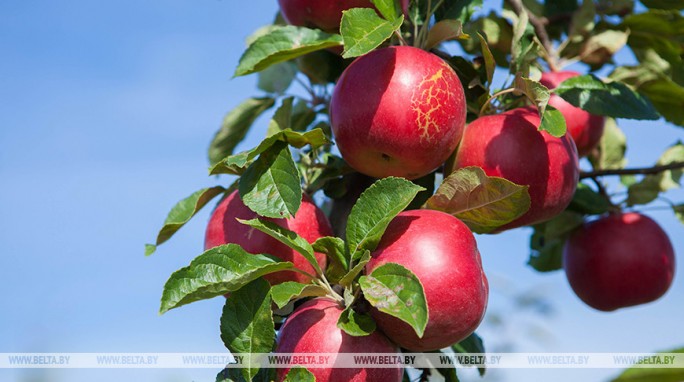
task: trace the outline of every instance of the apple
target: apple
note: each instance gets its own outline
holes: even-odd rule
[[[327,298],[317,298],[308,301],[296,309],[287,319],[280,331],[277,342],[276,353],[331,353],[335,354],[346,353],[358,354],[369,353],[394,353],[399,354],[399,349],[377,330],[370,335],[357,337],[349,335],[337,327],[337,322],[344,309],[336,302]],[[384,368],[348,368],[340,367],[328,368],[312,367],[307,369],[315,376],[316,382],[395,382],[401,382],[403,374],[402,366]],[[290,368],[277,368],[277,381],[282,381]],[[330,363],[335,363],[336,359],[330,359]]]
[[[573,290],[581,300],[591,307],[603,311],[611,311],[621,308],[642,304],[656,300],[666,292],[672,283],[675,267],[674,251],[668,236],[657,223],[647,216],[635,212],[611,214],[585,224],[572,234],[564,246],[563,255],[563,264],[567,278]]]
[[[292,25],[316,28],[332,33],[338,33],[341,21],[343,11],[353,8],[374,8],[372,3],[368,0],[278,0],[282,15],[288,23]]]
[[[388,263],[397,263],[412,271],[422,283],[429,311],[429,318],[423,337],[419,338],[413,329],[406,323],[392,316],[373,309],[371,313],[379,328],[394,342],[404,348],[417,352],[437,350],[459,342],[474,332],[483,318],[486,309],[489,289],[487,279],[482,268],[480,256],[474,236],[468,227],[458,219],[443,212],[432,210],[413,210],[400,213],[390,223],[365,269],[367,275],[379,266]]]
[[[488,176],[502,177],[520,185],[527,185],[531,201],[530,209],[522,216],[498,229],[499,231],[542,222],[554,217],[565,209],[572,199],[579,177],[578,157],[575,145],[569,135],[558,138],[537,129],[541,121],[535,108],[519,108],[495,115],[489,115],[478,118],[467,126],[453,165],[454,169],[470,166],[480,166]]]
[[[559,110],[564,117],[566,121],[568,131],[574,140],[580,157],[588,155],[598,144],[604,131],[604,124],[605,120],[603,116],[593,115],[586,111],[578,107],[574,106],[556,94],[552,94],[549,100],[549,104]],[[579,76],[580,73],[572,71],[561,71],[557,72],[546,72],[542,74],[540,81],[543,85],[550,89],[554,89],[562,82],[571,77]]]
[[[463,88],[454,70],[442,59],[421,49],[405,46],[394,46],[373,51],[356,59],[343,73],[335,87],[332,97],[330,114],[333,133],[340,152],[349,165],[359,172],[377,178],[393,176],[415,179],[428,174],[440,166],[455,149],[462,136],[466,117],[466,103]]]
[[[221,201],[213,212],[208,223],[205,236],[205,250],[221,245],[231,243],[238,244],[246,251],[253,254],[270,254],[283,260],[292,262],[294,266],[311,274],[315,274],[313,267],[302,255],[268,235],[237,221],[236,219],[250,220],[261,217],[246,206],[241,200],[238,192],[234,191],[227,197]],[[304,195],[300,208],[292,219],[279,219],[263,218],[295,232],[311,243],[323,236],[332,236],[332,229],[328,220],[322,210],[318,208],[308,196]],[[263,276],[273,285],[288,281],[294,281],[304,283],[310,282],[310,278],[305,275],[292,271],[282,271]],[[324,254],[316,253],[316,258],[323,269],[327,261]]]

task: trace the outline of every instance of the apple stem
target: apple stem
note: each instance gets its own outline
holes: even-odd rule
[[[399,31],[395,31],[394,33],[397,38],[398,38],[401,45],[403,46],[407,46],[409,45],[407,41],[404,38]]]
[[[649,167],[617,169],[612,169],[598,170],[580,173],[580,179],[584,179],[589,178],[593,179],[597,177],[619,175],[644,175],[655,174],[666,171],[676,169],[684,168],[684,162],[675,162],[667,164]]]
[[[492,101],[496,98],[504,94],[515,92],[517,89],[513,87],[514,88],[510,88],[502,90],[494,94],[484,103],[479,112],[480,116],[484,114],[487,108]]]

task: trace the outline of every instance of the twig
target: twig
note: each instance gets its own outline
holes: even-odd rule
[[[655,174],[669,170],[684,168],[684,162],[675,162],[668,164],[649,167],[639,168],[611,169],[590,171],[591,172],[580,172],[580,179],[592,178],[604,176],[619,175],[642,175]]]
[[[552,42],[546,30],[544,20],[539,18],[531,12],[525,8],[521,0],[507,0],[513,10],[517,15],[521,15],[523,13],[527,13],[529,22],[534,28],[536,34],[544,48],[548,52],[547,61],[549,68],[553,71],[559,71],[556,60]]]

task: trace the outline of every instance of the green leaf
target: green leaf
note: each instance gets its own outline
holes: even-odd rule
[[[628,32],[617,30],[606,30],[591,36],[585,41],[580,50],[580,57],[581,61],[590,65],[595,65],[599,66],[604,64],[610,62],[615,54],[626,45],[629,36]]]
[[[641,3],[647,7],[653,9],[676,10],[680,10],[684,9],[684,3],[680,0],[641,0]]]
[[[594,29],[596,13],[595,5],[593,0],[583,0],[579,9],[573,14],[570,26],[568,37],[569,40],[574,43],[578,43],[582,41],[586,35],[587,35]]]
[[[494,57],[486,39],[478,32],[478,36],[480,40],[481,48],[485,64],[485,68],[487,76],[487,90],[491,87],[495,70],[496,64]]]
[[[530,66],[538,60],[540,47],[535,37],[535,33],[533,28],[529,23],[529,18],[527,13],[523,11],[519,16],[513,28],[513,36],[511,50],[511,61],[509,70],[511,74],[518,75],[529,78]]]
[[[620,82],[605,83],[592,75],[584,75],[565,79],[554,91],[568,102],[587,111],[592,114],[608,116],[618,118],[656,120],[659,116],[649,101]]]
[[[362,193],[350,212],[346,229],[346,235],[348,250],[352,260],[356,259],[366,250],[373,251],[380,240],[382,235],[392,219],[399,213],[406,208],[416,195],[423,188],[403,178],[389,177],[377,181]]]
[[[536,270],[540,272],[548,272],[558,270],[562,268],[562,257],[563,247],[565,243],[572,231],[583,223],[583,216],[573,212],[565,211],[551,220],[534,226],[534,231],[530,239],[530,244],[531,252],[528,264]]]
[[[239,194],[244,204],[261,216],[276,218],[290,218],[294,216],[301,204],[302,192],[299,172],[293,160],[288,144],[278,141],[260,155],[258,159],[249,166],[240,179],[239,184]]]
[[[589,157],[594,167],[598,169],[619,169],[624,168],[626,161],[625,156],[626,148],[626,137],[622,131],[617,125],[615,119],[606,117],[604,125],[604,131],[599,144],[599,153],[597,158]]]
[[[396,263],[386,263],[374,269],[370,275],[362,276],[359,280],[359,284],[366,298],[372,306],[383,312],[400,319],[409,324],[421,339],[423,335],[429,318],[428,308],[422,284],[415,274],[406,268]]]
[[[272,349],[275,342],[275,333],[271,307],[270,286],[268,282],[263,279],[259,278],[244,286],[230,295],[226,300],[220,322],[221,338],[228,349],[233,353],[241,353],[246,357],[245,362],[249,365],[257,361],[252,359],[252,353],[269,353]],[[240,370],[247,381],[251,381],[260,368],[248,367]]]
[[[347,287],[351,286],[356,277],[364,270],[365,266],[370,260],[371,254],[369,250],[366,250],[360,257],[358,261],[353,268],[346,273],[338,282],[341,285]]]
[[[349,305],[343,311],[338,319],[337,326],[339,328],[351,336],[357,337],[370,335],[376,330],[376,323],[369,315],[358,313]]]
[[[653,104],[657,110],[667,121],[680,126],[684,126],[684,88],[668,78],[660,78],[656,80],[645,82],[638,87],[638,91],[647,97]]]
[[[402,11],[397,0],[371,0],[376,9],[380,12],[384,19],[392,21],[397,19],[402,15]]]
[[[650,203],[658,197],[659,193],[675,188],[679,188],[683,172],[682,168],[667,170],[654,174],[644,176],[640,182],[631,185],[628,189],[627,205],[645,204]],[[665,151],[656,164],[656,166],[666,165],[674,163],[684,163],[684,144],[678,142]]]
[[[322,129],[318,128],[304,133],[297,132],[287,129],[268,136],[255,148],[225,158],[210,168],[210,175],[224,174],[241,175],[257,156],[271,148],[277,142],[285,142],[294,147],[299,148],[309,144],[312,148],[317,148],[329,143],[329,141]]]
[[[288,25],[289,26],[275,26],[255,40],[249,46],[240,59],[239,63],[234,75],[236,77],[258,72],[276,64],[293,59],[311,52],[341,45],[342,41],[341,36],[307,28]]]
[[[341,238],[326,236],[317,239],[312,245],[314,251],[325,254],[329,260],[326,272],[326,276],[331,283],[337,283],[347,272],[349,267],[348,260],[345,255],[345,243]]]
[[[619,376],[610,382],[681,382],[684,378],[684,369],[680,368],[670,368],[666,367],[660,368],[646,368],[641,365],[638,367],[633,367],[626,370]],[[658,353],[656,354],[679,353],[684,353],[684,348]]]
[[[454,19],[458,20],[463,24],[469,21],[477,9],[482,7],[484,1],[480,0],[445,0],[442,5],[435,10],[435,17],[437,21],[448,19]]]
[[[562,113],[558,110],[551,106],[547,106],[541,118],[541,122],[539,128],[540,131],[545,131],[555,137],[561,137],[565,135],[567,131],[567,127],[565,119]]]
[[[286,130],[303,131],[316,119],[316,112],[307,105],[305,101],[300,101],[293,105],[294,97],[288,97],[283,100],[281,107],[279,107],[269,125],[267,132],[267,136],[273,135],[279,132]]]
[[[301,366],[293,366],[288,372],[283,382],[315,382],[316,380],[314,375],[307,369]]]
[[[550,97],[549,89],[537,81],[520,76],[515,76],[515,87],[517,91],[521,92],[534,103],[537,108],[541,120],[539,128],[540,131],[546,131],[553,136],[557,137],[561,137],[565,134],[567,129],[565,120],[562,114],[557,110],[553,108],[547,108]]]
[[[579,183],[572,200],[568,208],[569,210],[585,214],[598,215],[602,214],[611,210],[612,206],[609,199],[590,188],[589,186],[583,183]]]
[[[672,208],[675,215],[679,221],[683,224],[684,224],[684,204],[681,204],[677,205],[673,205]]]
[[[440,367],[435,369],[438,373],[444,377],[444,382],[458,382],[460,381],[457,375],[456,369],[455,367],[449,368]]]
[[[200,210],[210,201],[218,195],[224,192],[225,188],[218,186],[201,189],[177,203],[168,214],[163,226],[157,236],[155,244],[146,244],[145,256],[149,256],[155,252],[157,246],[165,242],[186,223]]]
[[[247,132],[257,118],[265,111],[273,106],[276,101],[270,97],[264,97],[262,98],[250,98],[239,105],[225,116],[221,127],[214,137],[210,145],[208,153],[210,164],[213,165],[232,153],[235,148],[244,138]]]
[[[254,228],[272,237],[301,254],[312,266],[319,276],[323,273],[315,257],[313,248],[308,241],[296,233],[268,220],[258,219],[246,220],[236,219],[241,223]]]
[[[340,30],[344,43],[344,47],[343,58],[349,58],[361,56],[373,50],[379,46],[401,27],[404,19],[403,15],[395,20],[388,21],[383,19],[378,16],[375,10],[368,8],[354,8],[343,12]]]
[[[472,333],[472,334],[463,340],[458,343],[451,346],[452,350],[456,353],[486,353],[483,341],[476,333]],[[481,377],[485,375],[486,369],[485,365],[481,367],[478,367],[478,371]]]
[[[434,24],[429,30],[427,39],[424,45],[424,49],[428,51],[443,42],[452,40],[469,38],[468,34],[464,34],[461,21],[457,20],[448,19],[446,20],[442,20]]]
[[[499,177],[488,177],[480,167],[467,167],[459,169],[448,176],[427,203],[427,208],[445,212],[455,216],[464,222],[472,231],[479,233],[488,233],[516,219],[526,213],[530,205],[530,199],[527,186],[521,186]]]
[[[289,88],[297,73],[297,67],[295,63],[290,61],[286,61],[269,67],[259,73],[257,87],[266,92],[281,95]]]
[[[196,258],[187,266],[173,273],[165,284],[161,300],[160,314],[169,310],[193,302],[211,298],[235,291],[252,281],[264,275],[293,268],[293,264],[289,262],[280,262],[261,254],[255,255],[249,253],[237,244],[227,244],[210,249]]]
[[[271,296],[275,304],[281,309],[292,300],[297,298],[317,296],[325,296],[329,292],[324,288],[320,286],[311,284],[304,284],[292,281],[288,281],[273,286],[271,289]]]

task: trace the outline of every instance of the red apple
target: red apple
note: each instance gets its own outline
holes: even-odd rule
[[[353,8],[373,8],[373,4],[368,0],[278,0],[282,14],[286,21],[292,25],[316,28],[332,33],[338,33],[343,11]]]
[[[311,274],[315,273],[314,269],[302,255],[266,234],[261,232],[256,229],[240,223],[236,219],[248,220],[261,217],[242,203],[238,191],[234,191],[228,197],[221,201],[213,213],[208,224],[205,237],[205,250],[224,244],[233,243],[240,245],[246,251],[253,254],[271,254],[283,260],[292,262],[298,268]],[[309,197],[305,195],[302,200],[302,204],[293,218],[287,219],[279,219],[263,218],[295,232],[311,243],[320,237],[333,235],[330,224],[322,210],[317,207]],[[273,285],[288,281],[294,281],[305,283],[311,281],[307,276],[293,271],[282,271],[264,276]],[[316,257],[322,268],[326,265],[326,259],[324,254],[316,253]]]
[[[565,244],[563,254],[563,264],[570,285],[579,298],[591,307],[603,311],[612,311],[620,308],[642,304],[656,300],[664,294],[671,285],[675,268],[675,261],[673,248],[667,235],[657,223],[648,217],[636,212],[611,214],[581,226]]]
[[[374,51],[357,59],[344,71],[335,88],[331,101],[331,124],[339,150],[351,167],[364,174],[377,178],[393,176],[415,179],[432,172],[446,160],[456,147],[462,136],[466,118],[466,103],[463,88],[456,74],[446,62],[431,53],[409,46],[395,46]]]
[[[603,133],[605,120],[603,116],[592,115],[590,113],[572,105],[556,94],[552,94],[549,101],[549,104],[559,110],[564,117],[566,121],[568,131],[574,140],[580,157],[588,155],[598,144]],[[550,89],[554,89],[562,82],[571,77],[579,76],[580,73],[572,71],[562,71],[558,72],[547,72],[542,74],[540,81],[543,85]]]
[[[454,163],[454,168],[473,166],[480,166],[488,176],[502,177],[520,185],[527,185],[531,200],[530,209],[524,215],[500,228],[499,231],[542,222],[554,217],[565,209],[572,199],[579,177],[578,158],[575,145],[568,135],[558,138],[538,129],[540,122],[537,111],[531,108],[521,108],[499,114],[480,117],[467,126]]]
[[[406,323],[394,317],[376,310],[371,311],[380,329],[394,342],[404,348],[414,351],[430,351],[440,349],[459,342],[471,334],[477,327],[484,316],[488,297],[488,282],[482,268],[480,255],[473,235],[469,228],[457,218],[443,212],[432,210],[414,210],[403,212],[393,219],[389,225],[366,267],[366,273],[370,274],[377,267],[386,263],[397,263],[412,271],[422,283],[428,307],[429,315],[428,323],[422,338],[418,337],[413,329]]]
[[[351,353],[355,354],[370,353],[394,353],[399,354],[399,349],[377,330],[370,335],[357,337],[349,335],[337,327],[337,322],[344,309],[336,302],[326,298],[316,298],[305,303],[296,309],[292,315],[288,317],[285,323],[280,330],[276,353]],[[380,368],[312,368],[307,369],[314,375],[317,382],[375,382],[398,382],[402,380],[403,372],[402,367]],[[288,368],[277,368],[278,381],[282,381],[289,370]],[[334,363],[335,359],[329,361]]]

